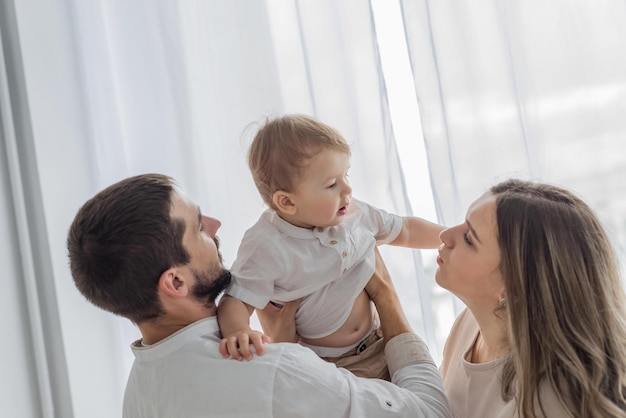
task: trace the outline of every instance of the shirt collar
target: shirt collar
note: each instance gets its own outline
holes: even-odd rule
[[[268,209],[266,212],[267,220],[273,225],[281,232],[289,236],[294,238],[305,239],[316,239],[316,234],[315,236],[314,230],[298,227],[291,224],[283,219],[274,211]]]
[[[217,317],[213,316],[195,322],[176,332],[157,343],[146,346],[141,346],[141,340],[137,340],[131,344],[131,349],[137,361],[152,361],[163,357],[179,349],[186,344],[204,336],[215,337],[218,341],[221,337]]]

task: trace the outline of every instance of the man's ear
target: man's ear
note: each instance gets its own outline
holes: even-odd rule
[[[277,209],[280,211],[290,215],[294,215],[297,210],[295,203],[293,201],[290,193],[281,190],[277,190],[272,196],[272,200]]]
[[[174,268],[170,268],[163,272],[159,279],[159,290],[168,296],[174,298],[186,297],[189,291],[191,283],[188,283],[189,278],[183,275],[180,269]]]

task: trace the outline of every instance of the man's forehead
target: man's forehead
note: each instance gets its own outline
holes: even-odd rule
[[[170,216],[173,217],[184,219],[185,221],[189,221],[197,218],[199,211],[198,206],[178,188],[176,188],[172,197],[172,203],[170,211]]]

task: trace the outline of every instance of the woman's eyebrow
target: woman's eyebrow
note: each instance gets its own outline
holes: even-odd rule
[[[469,228],[471,233],[475,240],[482,244],[481,240],[480,240],[478,235],[474,229],[469,221],[470,220],[466,220],[466,222]]]

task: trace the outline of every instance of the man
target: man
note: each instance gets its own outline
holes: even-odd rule
[[[446,417],[450,414],[441,379],[424,343],[412,333],[382,261],[377,264],[377,271],[368,284],[367,291],[377,307],[387,344],[385,350],[393,383],[375,379],[363,379],[318,358],[312,351],[297,344],[279,343],[266,345],[263,354],[245,362],[224,359],[219,351],[220,334],[216,317],[216,299],[230,281],[230,274],[223,266],[216,234],[220,221],[202,215],[199,209],[176,186],[173,179],[159,174],[146,174],[125,179],[100,192],[80,209],[69,231],[68,243],[71,271],[78,289],[96,306],[129,319],[139,327],[142,337],[131,346],[136,358],[129,377],[124,400],[124,417],[173,417],[177,418],[226,416],[255,417],[318,417],[421,416]]]

